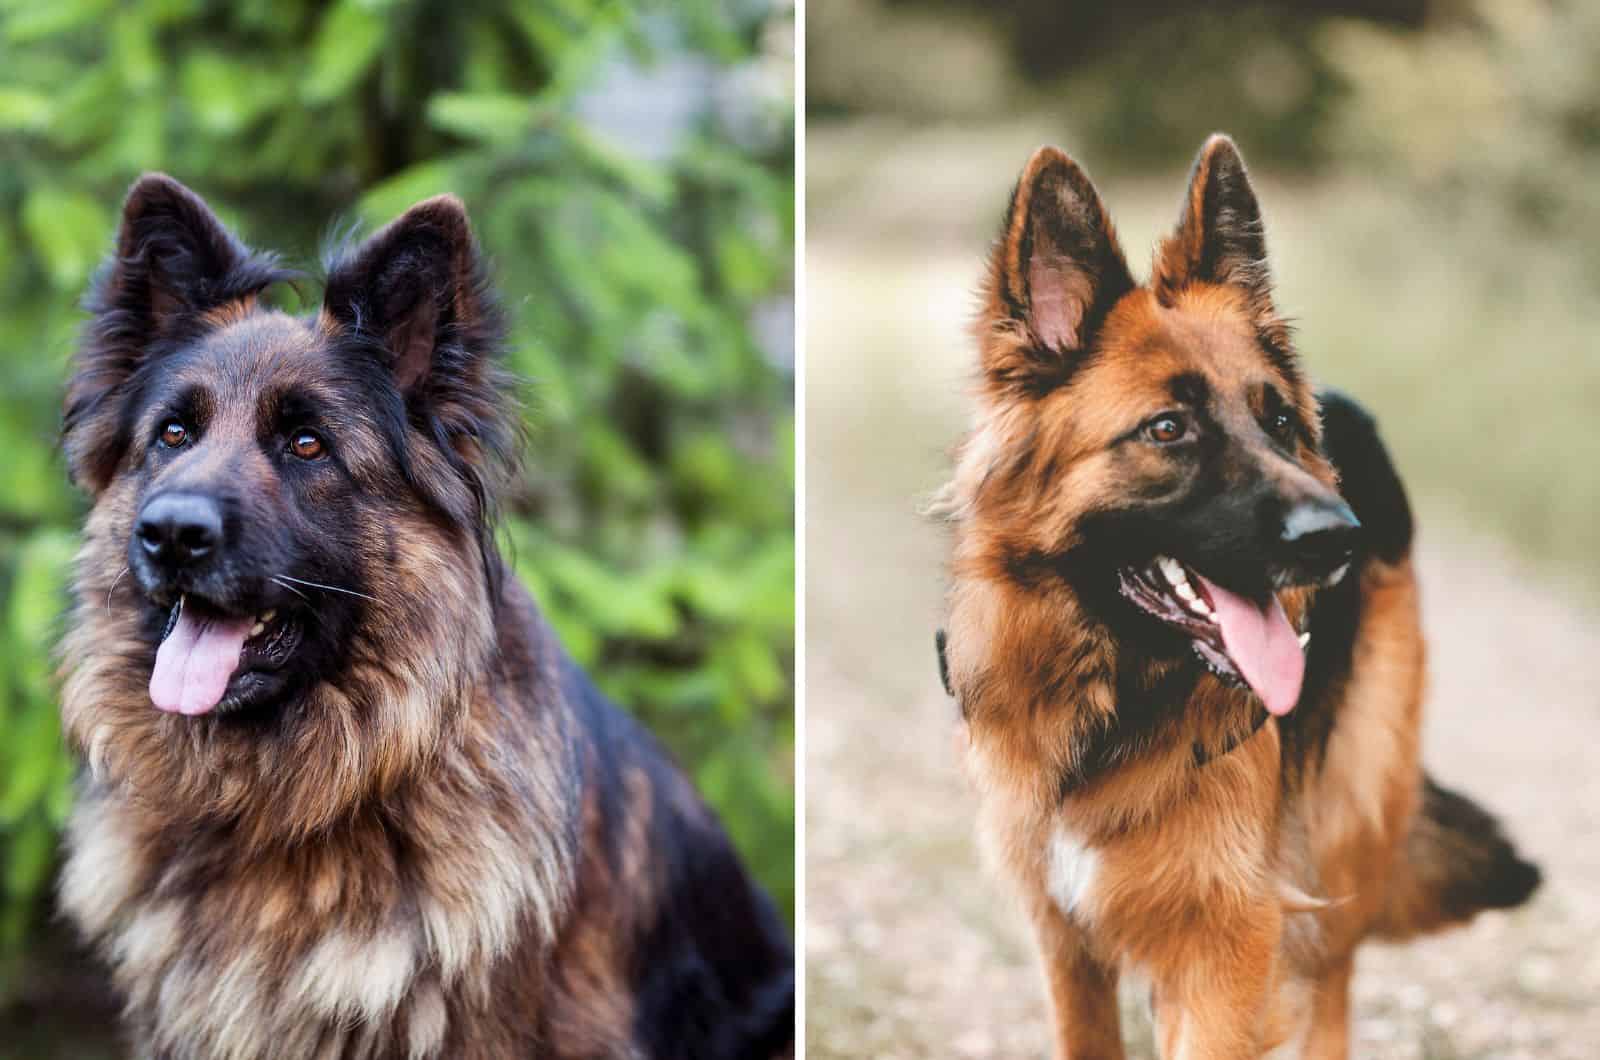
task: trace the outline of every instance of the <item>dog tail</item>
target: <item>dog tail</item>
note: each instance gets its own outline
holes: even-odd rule
[[[1470,800],[1437,784],[1431,777],[1424,775],[1423,803],[1400,855],[1402,859],[1378,925],[1379,935],[1398,940],[1466,921],[1482,910],[1514,908],[1525,902],[1539,886],[1543,875],[1537,866],[1520,858],[1496,819]]]

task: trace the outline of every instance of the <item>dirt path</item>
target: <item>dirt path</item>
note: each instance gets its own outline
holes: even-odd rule
[[[939,481],[942,453],[961,424],[962,300],[880,297],[869,306],[861,299],[862,269],[814,241],[809,276],[814,322],[809,347],[807,847],[808,1055],[814,1057],[1043,1057],[1046,1039],[1040,982],[1020,917],[976,863],[971,800],[956,772],[950,736],[953,708],[938,686],[931,640],[939,604],[942,541],[915,514],[916,497]],[[1355,1056],[1409,1060],[1592,1058],[1600,1048],[1600,774],[1593,766],[1600,739],[1600,615],[1564,598],[1560,587],[1533,577],[1499,544],[1479,539],[1425,505],[1419,545],[1433,676],[1424,757],[1435,775],[1493,808],[1546,873],[1547,883],[1531,906],[1514,914],[1483,917],[1469,929],[1405,947],[1364,949],[1356,981]],[[950,289],[970,276],[970,266],[932,264],[905,282],[905,291]],[[1131,999],[1124,1019],[1138,1056],[1149,1056],[1147,1021]]]

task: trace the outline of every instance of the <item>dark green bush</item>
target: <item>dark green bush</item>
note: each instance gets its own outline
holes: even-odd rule
[[[573,652],[609,692],[648,721],[684,760],[769,888],[793,909],[793,415],[789,316],[793,222],[790,15],[785,6],[705,0],[668,6],[595,0],[384,0],[200,2],[196,0],[55,0],[48,4],[0,3],[0,525],[0,950],[24,942],[52,867],[57,832],[69,807],[72,767],[58,737],[51,661],[82,502],[68,487],[55,449],[60,389],[80,318],[75,303],[113,234],[122,191],[141,170],[165,169],[197,189],[250,241],[312,264],[334,223],[375,226],[422,197],[450,189],[467,200],[513,319],[512,366],[526,378],[531,451],[501,538]]]

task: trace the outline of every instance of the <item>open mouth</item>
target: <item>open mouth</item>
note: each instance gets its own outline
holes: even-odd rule
[[[154,704],[163,711],[192,716],[235,709],[257,699],[277,682],[278,673],[300,643],[303,627],[287,610],[268,609],[258,614],[241,616],[227,613],[192,594],[182,596],[172,608],[155,661],[148,691]]]
[[[1305,653],[1311,634],[1295,631],[1275,593],[1261,603],[1227,590],[1170,556],[1159,556],[1143,567],[1123,567],[1119,572],[1121,594],[1149,614],[1189,636],[1194,653],[1215,674],[1227,682],[1249,687],[1273,715],[1286,715],[1298,701],[1304,677]]]

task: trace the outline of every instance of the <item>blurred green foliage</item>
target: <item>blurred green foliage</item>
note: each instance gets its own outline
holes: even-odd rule
[[[377,226],[419,199],[449,189],[466,199],[513,318],[512,367],[528,379],[529,469],[507,504],[506,547],[573,652],[608,692],[643,716],[680,755],[780,904],[793,911],[793,409],[788,330],[793,241],[792,12],[782,3],[697,0],[669,5],[598,0],[253,0],[227,5],[190,0],[0,0],[0,583],[0,951],[24,941],[51,871],[56,836],[69,806],[72,768],[58,735],[49,651],[58,635],[81,500],[69,489],[56,449],[60,391],[80,317],[76,304],[97,262],[110,247],[123,190],[141,170],[164,169],[197,188],[248,241],[311,263],[334,222]]]
[[[1600,282],[1600,196],[1594,192],[1595,174],[1600,171],[1600,7],[1577,0],[1479,0],[1461,17],[1421,35],[1350,22],[1331,25],[1319,37],[1319,45],[1351,87],[1351,100],[1330,138],[1332,146],[1468,224],[1505,223],[1573,258],[1592,282]],[[1486,206],[1500,216],[1484,216]]]

